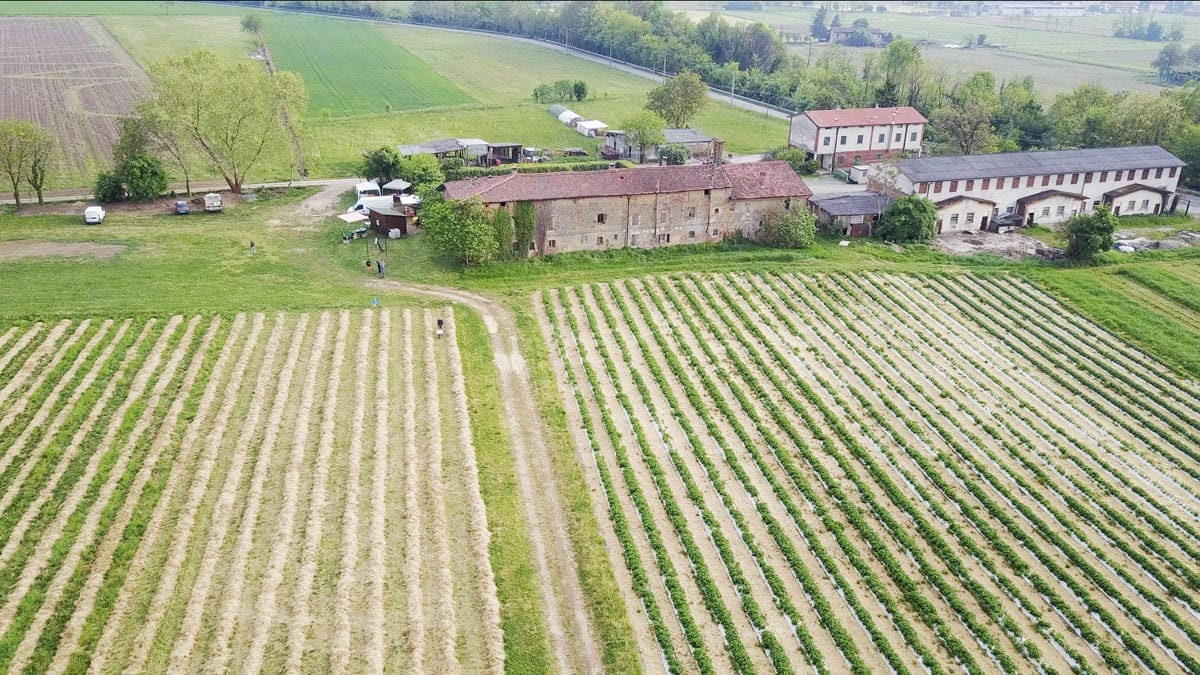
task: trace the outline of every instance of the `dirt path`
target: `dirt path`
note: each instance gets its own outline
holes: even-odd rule
[[[335,213],[341,194],[354,188],[357,178],[335,180],[328,182],[320,191],[301,202],[296,214],[297,220],[309,225],[324,219]]]
[[[498,373],[501,396],[508,406],[506,422],[515,462],[518,486],[524,504],[539,587],[545,590],[542,600],[552,649],[560,672],[602,672],[602,662],[595,633],[590,620],[567,526],[569,519],[559,491],[544,427],[538,409],[529,372],[518,346],[518,330],[512,313],[497,302],[469,292],[376,280],[378,287],[459,302],[481,315],[488,329]]]

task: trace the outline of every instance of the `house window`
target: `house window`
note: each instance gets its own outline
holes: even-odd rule
[[[714,210],[714,214],[719,214],[720,212],[720,208],[718,207],[717,206]]]
[[[703,192],[704,196],[710,196],[711,189],[705,189]]]
[[[952,224],[957,224],[959,220],[959,213],[955,213],[951,215],[950,222]]]
[[[970,191],[974,189],[974,180],[967,180],[966,183],[965,190]]]
[[[531,241],[528,250],[533,252],[536,248],[536,243]]]
[[[958,188],[958,181],[953,179],[950,183],[949,190],[952,193],[956,192]]]
[[[1062,185],[1064,184],[1065,176],[1064,174],[1060,174],[1056,176],[1056,180],[1055,184],[1058,185]]]
[[[862,160],[861,155],[855,155],[854,158],[854,162],[857,164],[861,162]]]
[[[507,203],[505,202],[500,202],[498,206],[502,208],[506,207]]]
[[[1127,211],[1132,211],[1136,208],[1136,204],[1135,200],[1129,200],[1127,203]]]
[[[1026,187],[1029,188],[1033,187],[1035,183],[1035,176],[1028,176],[1026,182]]]
[[[636,247],[638,240],[638,234],[634,233],[630,235],[629,242],[630,247]]]
[[[940,193],[942,192],[943,184],[943,182],[939,181],[934,184],[934,192],[935,194]]]
[[[596,239],[596,245],[600,245],[604,244],[604,237],[598,235]]]
[[[912,132],[910,135],[910,141],[915,142],[917,141],[918,132]]]
[[[696,233],[693,229],[692,231],[689,231],[688,236],[689,239],[695,239],[696,237]]]
[[[881,133],[878,137],[878,142],[883,144],[886,140],[886,134]]]
[[[1101,203],[1101,202],[1097,200],[1092,202],[1092,210],[1095,210]]]
[[[846,157],[844,156],[839,156],[838,158],[838,162],[836,162],[840,165],[844,165],[846,161]]]
[[[983,179],[981,188],[982,190],[986,190],[990,189],[990,185],[991,179]]]
[[[716,229],[715,229],[711,231],[712,236],[720,236],[720,230]]]
[[[1157,179],[1162,177],[1163,170],[1162,168],[1158,168],[1157,170],[1156,168],[1155,178]]]
[[[821,140],[823,140],[822,145],[824,146],[828,146],[830,145],[831,137],[825,137]]]
[[[586,245],[588,242],[588,235],[584,234],[586,235],[581,235],[581,244]]]
[[[658,243],[670,243],[670,233],[663,233],[658,235]]]
[[[693,206],[688,208],[688,218],[694,218],[696,214],[696,208]]]
[[[1042,178],[1042,186],[1044,187],[1049,185],[1050,177],[1050,175],[1044,175]]]
[[[1135,176],[1135,170],[1127,170],[1125,173],[1125,180],[1134,180]],[[1121,178],[1118,174],[1118,180]]]
[[[1065,206],[1063,205],[1059,205],[1056,210],[1056,215],[1059,216],[1063,216],[1065,212]]]
[[[843,134],[840,138],[839,142],[844,145],[847,141],[847,137]]]
[[[974,223],[975,217],[975,212],[970,212],[965,215],[966,217],[965,221],[968,225]]]
[[[1141,208],[1144,212],[1145,211],[1149,210],[1149,201],[1150,200],[1146,199],[1142,201]]]
[[[930,189],[930,183],[923,183],[919,185],[919,192],[922,194],[928,194]]]
[[[1144,180],[1148,179],[1149,175],[1149,169],[1147,168],[1148,169],[1143,169],[1141,178]]]
[[[1087,184],[1091,182],[1092,182],[1092,178],[1093,176],[1092,172],[1088,172],[1084,174],[1084,183]]]
[[[602,213],[598,213],[596,216],[595,222],[602,224],[606,223],[606,214]]]
[[[556,240],[550,239],[552,240],[548,240],[547,245],[548,249],[555,249],[556,247]]]
[[[1042,212],[1041,213],[1042,217],[1048,217],[1050,214],[1050,207],[1047,206],[1042,208]]]
[[[1079,180],[1079,174],[1071,174],[1071,177],[1070,184],[1073,185],[1077,184]]]
[[[659,223],[665,225],[668,221],[668,209],[661,209],[659,213]]]
[[[862,144],[864,140],[864,135],[860,134],[857,137],[857,144]]]
[[[1171,167],[1169,173],[1169,177],[1173,178],[1176,177],[1177,171],[1177,167]]]
[[[902,134],[898,132],[898,133],[895,134],[895,137],[894,142],[895,142],[899,143],[902,139]]]
[[[1012,206],[1007,206],[1005,210],[1005,214],[1007,215],[1011,215],[1014,211],[1014,207]]]
[[[1105,182],[1107,181],[1108,173],[1109,172],[1105,171],[1100,173],[1099,181],[1097,182]]]
[[[1005,185],[1005,177],[1001,177],[997,179],[996,188],[998,190],[1003,189]]]

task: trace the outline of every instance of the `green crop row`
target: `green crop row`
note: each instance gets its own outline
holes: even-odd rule
[[[1148,266],[1124,266],[1116,273],[1131,279],[1148,288],[1190,309],[1200,312],[1200,299],[1197,295],[1196,285],[1167,272],[1162,269]]]

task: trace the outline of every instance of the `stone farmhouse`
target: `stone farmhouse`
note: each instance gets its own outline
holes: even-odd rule
[[[791,117],[788,146],[800,148],[818,160],[824,169],[831,170],[887,159],[905,153],[920,154],[927,120],[914,107],[901,107],[822,110],[810,110]]]
[[[1184,162],[1159,146],[1126,147],[900,159],[893,166],[881,165],[874,168],[869,181],[878,189],[905,194],[919,194],[934,201],[938,209],[938,233],[1004,229],[1009,227],[1055,224],[1092,210],[1100,204],[1109,204],[1116,215],[1155,214],[1173,211],[1178,198],[1176,190]]]
[[[752,238],[759,236],[767,214],[783,209],[806,209],[810,190],[785,161],[723,165],[696,165],[540,173],[517,173],[445,183],[445,198],[456,200],[479,198],[488,209],[514,209],[518,201],[533,202],[536,212],[536,229],[530,255],[627,247],[646,248],[719,241],[738,232]]]

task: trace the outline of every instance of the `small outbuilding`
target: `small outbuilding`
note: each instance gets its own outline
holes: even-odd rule
[[[522,162],[524,147],[521,143],[488,143],[488,164],[493,165],[516,163]]]
[[[937,219],[936,223],[937,233],[974,232],[988,230],[996,207],[996,202],[974,196],[958,195],[935,203]]]
[[[384,184],[381,189],[385,195],[401,194],[409,192],[412,187],[411,183],[402,179],[397,178]]]
[[[603,134],[604,130],[608,128],[608,125],[598,120],[580,120],[575,123],[574,128],[581,134],[588,137],[596,137]]]
[[[873,226],[894,200],[889,196],[875,191],[863,191],[850,193],[825,196],[808,200],[820,226],[828,233],[832,235],[848,237],[868,237],[873,233]]]
[[[448,138],[418,144],[402,145],[396,146],[401,157],[409,157],[420,154],[431,154],[440,161],[450,157],[456,157],[467,160],[467,148],[458,139]]]
[[[1155,215],[1167,211],[1170,205],[1171,193],[1166,190],[1138,183],[1136,183],[1103,193],[1102,202],[1111,205],[1114,215]]]
[[[389,238],[397,238],[404,235],[417,233],[417,217],[412,208],[398,205],[394,207],[369,207],[367,216],[369,227],[372,231]]]
[[[1088,200],[1085,195],[1058,190],[1049,189],[1016,200],[1016,210],[1017,220],[1027,226],[1051,224],[1064,222],[1086,210]]]

